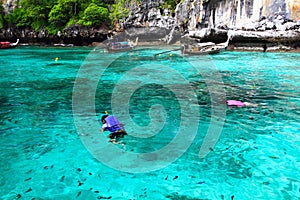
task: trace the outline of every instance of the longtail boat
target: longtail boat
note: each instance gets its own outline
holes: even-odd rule
[[[183,55],[200,55],[215,54],[219,53],[225,50],[228,46],[229,42],[232,38],[233,37],[229,34],[226,42],[216,44],[212,42],[198,43],[195,45],[189,45],[183,44],[181,50]]]
[[[106,45],[106,50],[109,52],[116,52],[129,51],[133,49],[137,46],[138,42],[138,38],[137,37],[135,42],[129,40],[129,41],[113,42],[113,41],[108,43],[107,47]]]
[[[0,49],[7,49],[17,47],[19,42],[19,39],[16,39],[18,40],[14,43],[11,43],[7,41],[3,42],[0,42]]]

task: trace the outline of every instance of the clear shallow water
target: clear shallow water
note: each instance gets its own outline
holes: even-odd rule
[[[154,61],[152,55],[163,50],[147,49],[127,54],[104,54],[101,49],[82,48],[21,47],[13,50],[1,50],[0,55],[1,71],[0,116],[1,161],[0,168],[0,195],[2,199],[130,199],[231,199],[234,195],[234,199],[300,199],[300,122],[299,118],[300,96],[300,56],[296,53],[272,53],[226,52],[207,58],[200,57],[191,59],[203,64],[200,74],[191,66],[191,62],[174,53],[172,57],[161,55]],[[159,115],[155,115],[162,128],[154,131],[148,129],[141,133],[127,125],[128,136],[122,140],[125,146],[117,145],[119,149],[125,152],[144,153],[158,150],[170,142],[181,127],[188,137],[191,133],[191,124],[187,123],[181,117],[187,118],[199,127],[191,145],[180,158],[166,167],[155,171],[144,173],[128,173],[111,168],[94,158],[83,144],[74,123],[72,108],[73,83],[81,81],[83,89],[90,90],[89,80],[99,78],[98,68],[109,65],[103,73],[95,91],[95,109],[99,119],[104,110],[112,111],[111,94],[116,93],[123,101],[136,85],[143,84],[133,92],[128,102],[131,119],[137,124],[146,126],[151,124],[149,113],[152,105],[160,104],[165,110]],[[221,74],[226,94],[219,94],[220,98],[236,99],[258,104],[258,107],[226,108],[226,116],[220,139],[209,154],[202,159],[197,156],[210,122],[211,114],[211,94],[221,86],[220,80],[214,79],[216,72]],[[193,119],[185,113],[199,104],[199,119]],[[205,73],[212,75],[214,91],[209,90],[203,77]],[[189,84],[178,82],[174,74],[166,72],[165,69],[178,71]],[[185,98],[188,85],[192,87],[197,97]],[[118,110],[115,114],[128,124],[124,110]],[[122,88],[118,91],[113,91],[119,83],[125,83],[127,89]],[[170,84],[160,84],[164,76],[169,78]],[[145,70],[137,70],[136,74],[127,72],[143,66]],[[93,142],[100,140],[100,132],[86,134],[99,135]],[[144,134],[146,138],[137,138],[132,134]],[[79,67],[86,69],[82,74],[77,75]],[[173,86],[179,89],[176,94],[169,88]],[[120,159],[120,165],[127,161],[124,155],[124,160]],[[88,116],[86,123],[90,123]]]

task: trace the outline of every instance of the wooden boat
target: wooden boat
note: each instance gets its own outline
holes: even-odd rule
[[[72,47],[75,45],[73,44],[64,44],[58,43],[53,45],[55,46],[58,47],[56,46],[65,47]]]
[[[109,42],[106,46],[106,50],[109,52],[116,52],[129,51],[133,49],[137,46],[138,42],[138,38],[137,37],[135,42],[128,40],[129,41],[115,42]]]
[[[199,43],[196,45],[191,45],[193,46],[187,45],[183,45],[181,50],[183,55],[187,54],[188,55],[200,55],[215,54],[219,53],[224,49],[215,45],[217,44],[210,42],[207,43]]]
[[[223,51],[228,47],[229,41],[230,39],[231,41],[232,36],[228,34],[227,42],[221,43],[216,44],[212,42],[200,43],[198,43],[194,45],[183,45],[181,49],[183,56],[184,54],[191,55],[200,55],[215,54],[219,53]]]
[[[0,49],[6,49],[13,48],[17,46],[18,46],[19,40],[18,38],[17,41],[15,43],[11,43],[7,41],[3,42],[0,42]]]

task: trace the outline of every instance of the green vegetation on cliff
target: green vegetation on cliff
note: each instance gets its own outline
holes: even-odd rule
[[[126,18],[129,12],[129,6],[135,4],[140,5],[142,1],[140,0],[20,0],[12,13],[4,14],[3,11],[3,7],[0,8],[0,28],[18,27],[19,28],[31,28],[35,30],[46,29],[50,34],[55,34],[63,29],[73,25],[82,25],[86,27],[99,27],[103,26],[113,27],[114,22]],[[176,6],[176,0],[166,0],[164,5],[174,10]]]
[[[1,5],[0,10],[0,29],[3,28],[4,21],[3,17],[4,15],[3,11],[3,7]]]
[[[80,24],[86,26],[99,26],[103,24],[108,24],[109,14],[108,8],[106,3],[102,0],[58,0],[21,0],[17,6],[12,13],[5,15],[5,21],[8,26],[16,26],[22,28],[32,28],[36,30],[43,28],[47,29],[51,33],[55,33],[60,30],[71,25]]]
[[[111,12],[110,16],[112,21],[118,20],[128,16],[129,10],[126,5],[128,4],[126,3],[131,3],[125,0],[119,0],[114,4],[112,4],[111,8]]]
[[[42,27],[46,27],[48,24],[48,15],[51,9],[55,3],[55,1],[39,0],[21,0],[14,10],[13,13],[5,15],[5,21],[7,22],[8,26],[27,27],[31,27],[37,30],[38,29]]]

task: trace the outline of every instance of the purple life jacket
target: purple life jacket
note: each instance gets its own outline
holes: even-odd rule
[[[111,116],[111,115],[107,117],[106,116],[105,120],[108,126],[107,125],[107,129],[111,132],[114,132],[122,130],[124,130],[124,127],[123,127],[115,116]]]

